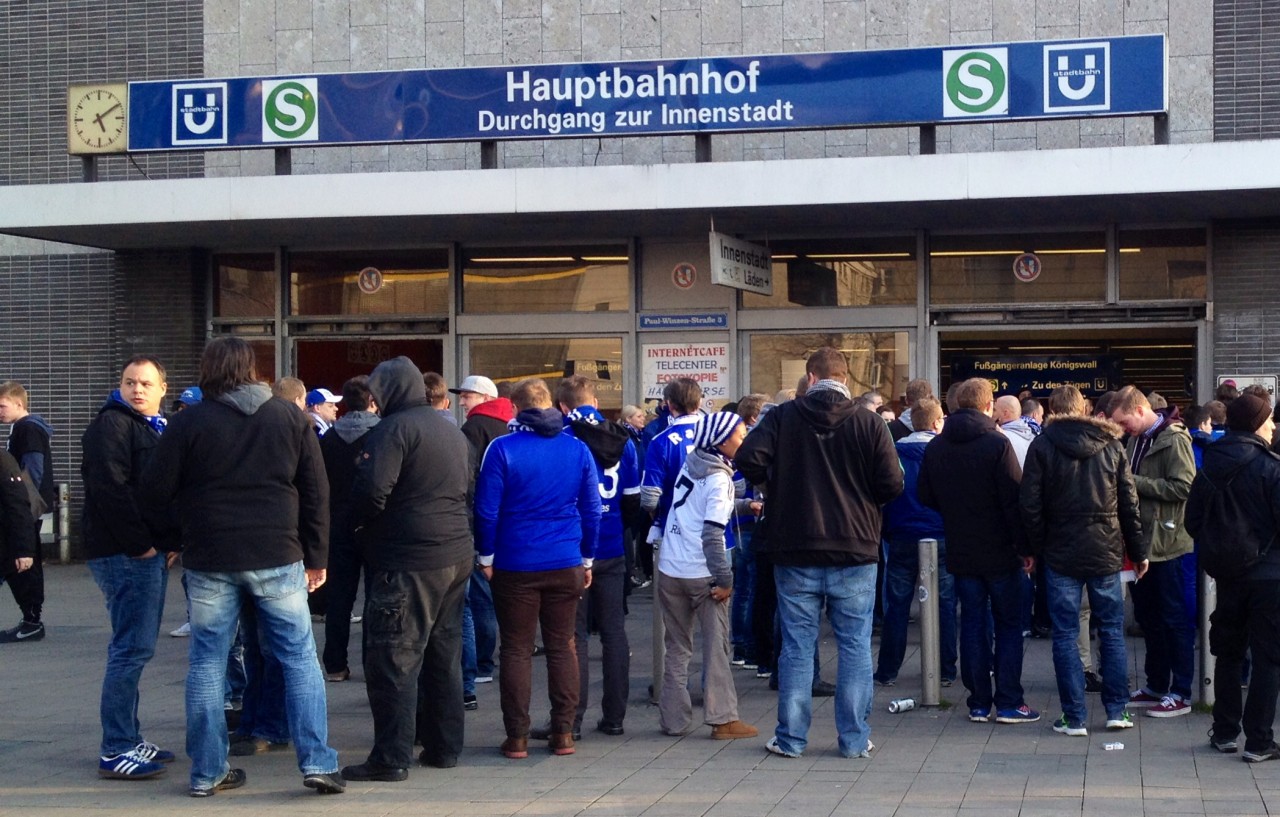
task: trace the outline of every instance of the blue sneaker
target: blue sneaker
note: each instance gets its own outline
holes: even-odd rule
[[[135,747],[134,754],[149,762],[165,764],[174,762],[176,758],[174,753],[168,750],[163,749],[154,744],[144,740]]]
[[[973,722],[985,723],[989,721],[991,717],[991,712],[990,708],[972,708],[969,712],[969,720]]]
[[[1009,724],[1030,723],[1040,720],[1040,713],[1024,705],[1015,709],[1010,709],[998,710],[996,720],[999,723]]]
[[[150,778],[164,773],[167,769],[163,764],[147,760],[137,754],[136,749],[113,756],[101,756],[99,765],[98,774],[100,778],[129,780]]]

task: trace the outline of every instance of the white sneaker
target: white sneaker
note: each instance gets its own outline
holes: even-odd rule
[[[800,754],[785,751],[778,743],[776,736],[770,738],[765,745],[766,750],[771,753],[777,755],[790,758],[799,758]]]
[[[176,638],[185,638],[191,636],[191,630],[190,623],[188,622],[180,626],[180,627],[170,631],[169,636]]]

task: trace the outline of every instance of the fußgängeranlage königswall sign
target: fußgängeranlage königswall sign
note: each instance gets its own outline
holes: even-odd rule
[[[1152,114],[1167,111],[1166,40],[1160,35],[951,47],[605,63],[579,63],[129,83],[129,150],[133,151],[560,138],[858,127]]]

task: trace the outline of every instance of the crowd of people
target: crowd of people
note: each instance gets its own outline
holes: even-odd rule
[[[588,710],[590,635],[599,633],[603,658],[598,733],[622,736],[630,689],[627,595],[652,583],[659,673],[654,679],[661,731],[679,737],[699,728],[689,687],[702,687],[701,721],[715,740],[753,738],[759,729],[740,719],[733,668],[754,670],[778,691],[777,721],[766,751],[794,759],[807,749],[814,697],[832,696],[840,755],[868,758],[875,749],[868,720],[875,685],[894,686],[904,659],[921,539],[938,541],[941,684],[963,683],[969,721],[1025,724],[1040,720],[1021,687],[1024,637],[1050,636],[1061,710],[1051,729],[1071,737],[1089,734],[1088,693],[1098,692],[1108,731],[1133,727],[1131,709],[1162,719],[1188,714],[1192,695],[1198,555],[1222,587],[1210,639],[1217,667],[1212,747],[1242,754],[1251,763],[1280,758],[1271,730],[1280,683],[1280,550],[1280,457],[1272,451],[1272,402],[1263,389],[1221,389],[1217,400],[1186,413],[1130,385],[1090,402],[1072,385],[1054,389],[1044,406],[1029,395],[996,395],[987,379],[960,380],[940,402],[926,380],[911,381],[898,414],[875,391],[852,397],[847,359],[835,348],[815,349],[796,388],[706,412],[698,382],[680,377],[666,384],[656,417],[627,405],[615,423],[601,414],[594,381],[582,376],[501,384],[473,374],[455,388],[400,356],[332,392],[284,377],[270,387],[258,381],[252,347],[234,336],[207,343],[198,380],[165,412],[166,372],[154,356],[135,356],[83,436],[84,546],[113,630],[102,687],[99,776],[130,780],[160,776],[176,755],[146,739],[138,716],[140,676],[156,648],[170,567],[181,557],[190,642],[185,711],[191,797],[206,797],[247,782],[228,758],[293,747],[305,787],[336,795],[348,780],[402,782],[415,762],[442,769],[457,765],[477,684],[498,681],[506,758],[526,758],[534,740],[554,755],[573,754]],[[0,383],[0,421],[12,424],[8,453],[0,452],[0,554],[23,619],[1,642],[43,638],[38,518],[53,500],[48,424],[28,412],[24,388]],[[325,684],[348,681],[352,621],[360,621],[372,744],[364,762],[341,767],[328,739]],[[1126,592],[1146,646],[1143,684],[1130,690],[1125,635]],[[536,725],[530,714],[534,656],[545,655],[550,717]],[[836,681],[821,679],[817,649],[824,610],[837,645]],[[312,618],[324,620],[325,648],[317,657]],[[689,675],[700,636],[701,680]],[[460,427],[450,408],[455,395],[466,416]]]

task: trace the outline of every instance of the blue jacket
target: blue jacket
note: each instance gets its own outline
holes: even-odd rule
[[[519,413],[515,422],[520,424],[515,433],[494,439],[486,450],[476,483],[475,498],[476,545],[482,564],[492,564],[496,569],[519,572],[555,570],[576,566],[594,558],[599,534],[601,507],[596,466],[586,444],[562,432],[562,420],[559,411],[531,409]]]
[[[692,450],[695,425],[699,418],[699,414],[689,414],[672,420],[665,430],[651,441],[646,452],[642,484],[642,506],[655,514],[654,523],[658,530],[665,529],[667,513],[671,505],[673,487],[688,454]]]
[[[942,519],[938,512],[922,504],[917,491],[917,483],[926,445],[937,435],[932,432],[915,432],[898,441],[895,445],[904,474],[904,491],[884,508],[885,538],[891,541],[907,541],[925,538],[944,539]]]
[[[627,517],[638,507],[640,488],[640,474],[636,450],[629,436],[616,425],[605,422],[593,423],[580,421],[566,422],[564,433],[582,441],[591,452],[597,470],[601,509],[601,519],[595,559],[617,558],[625,555],[624,538]],[[624,500],[627,496],[635,504],[630,511],[624,512]]]

